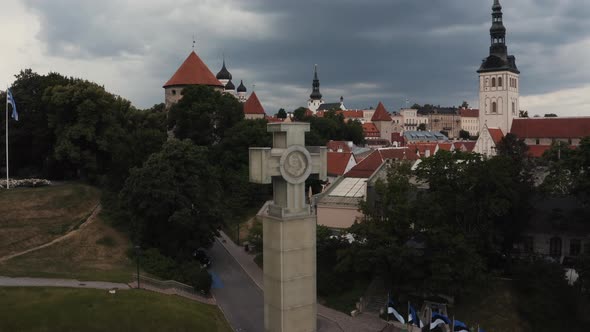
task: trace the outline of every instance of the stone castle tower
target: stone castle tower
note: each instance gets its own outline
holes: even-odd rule
[[[492,8],[492,25],[490,29],[491,43],[489,56],[483,61],[478,71],[479,75],[479,97],[480,111],[479,116],[480,130],[480,135],[484,126],[501,129],[504,135],[510,132],[513,118],[518,117],[519,107],[519,76],[520,72],[516,66],[515,57],[508,54],[506,43],[506,29],[503,24],[502,14],[502,7],[498,0],[494,0]]]

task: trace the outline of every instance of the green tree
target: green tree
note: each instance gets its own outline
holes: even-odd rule
[[[219,143],[226,135],[226,131],[244,118],[243,109],[243,105],[235,98],[227,94],[222,94],[210,87],[204,86],[191,86],[183,89],[183,97],[178,103],[171,107],[168,118],[168,129],[172,130],[176,138],[181,139],[191,139],[196,145],[205,146],[209,146]]]
[[[279,109],[276,115],[278,119],[279,118],[283,119],[287,118],[287,114],[285,110],[286,109],[280,108],[282,109]]]
[[[159,249],[164,255],[182,260],[191,257],[193,251],[200,247],[207,247],[212,244],[222,222],[222,190],[217,172],[221,171],[214,168],[207,148],[195,146],[189,139],[181,141],[173,139],[165,143],[161,151],[150,156],[142,168],[133,168],[120,194],[121,201],[132,217],[135,234],[144,247]]]
[[[306,120],[306,118],[305,114],[307,110],[307,108],[303,107],[299,107],[293,111],[293,119],[296,121],[302,121]]]
[[[469,105],[467,101],[463,101],[461,105],[461,108],[469,108]]]
[[[528,111],[524,110],[520,110],[519,113],[519,117],[522,118],[528,118],[528,116],[529,118]]]
[[[426,131],[427,129],[427,127],[425,123],[422,123],[418,125],[417,130],[422,131]]]
[[[467,140],[470,139],[470,134],[469,132],[464,130],[460,130],[459,135],[460,138],[463,139]]]

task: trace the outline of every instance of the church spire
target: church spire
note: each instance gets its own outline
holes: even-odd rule
[[[490,29],[491,42],[490,51],[490,55],[496,55],[502,58],[506,59],[507,55],[506,36],[506,29],[503,24],[503,18],[502,7],[499,2],[499,0],[494,0],[494,3],[492,7],[492,25]]]
[[[320,85],[317,72],[317,63],[314,67],[314,77],[312,85],[312,92],[310,96],[310,99],[315,100],[319,100],[323,97],[322,96],[319,89]]]

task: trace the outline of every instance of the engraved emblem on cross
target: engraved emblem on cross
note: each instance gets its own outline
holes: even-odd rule
[[[276,217],[284,217],[306,215],[310,214],[309,206],[305,200],[305,180],[312,174],[318,174],[321,180],[325,180],[327,175],[327,151],[325,147],[313,147],[311,152],[304,145],[306,132],[310,130],[310,123],[272,123],[267,125],[267,131],[273,133],[273,148],[250,148],[249,154],[250,164],[250,182],[264,184],[273,184],[273,203],[269,208],[269,214]]]

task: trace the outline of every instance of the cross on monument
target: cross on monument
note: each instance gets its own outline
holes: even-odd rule
[[[325,147],[321,147],[315,152],[310,152],[305,147],[305,132],[310,131],[310,123],[271,123],[267,125],[267,131],[273,133],[273,148],[250,148],[250,182],[262,184],[273,184],[273,194],[274,202],[269,209],[269,215],[280,217],[303,215],[310,213],[309,205],[305,203],[305,180],[312,174],[318,174],[321,180],[325,180],[327,175],[327,151]]]

